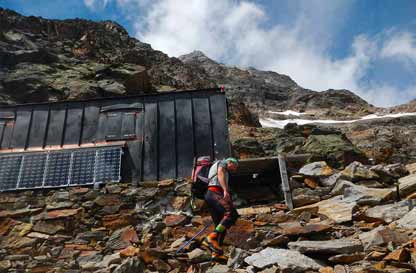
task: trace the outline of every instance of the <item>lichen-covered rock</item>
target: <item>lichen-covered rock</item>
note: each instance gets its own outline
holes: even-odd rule
[[[312,158],[316,160],[323,160],[327,162],[330,166],[336,167],[340,167],[345,166],[354,161],[358,161],[367,162],[365,155],[352,144],[344,135],[338,134],[330,134],[326,135],[313,135],[309,136],[305,143],[301,148],[302,152],[312,154]]]

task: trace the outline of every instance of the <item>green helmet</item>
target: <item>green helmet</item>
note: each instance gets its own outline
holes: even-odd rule
[[[238,160],[236,158],[230,157],[226,159],[226,162],[231,162],[235,164],[236,165],[238,165]]]

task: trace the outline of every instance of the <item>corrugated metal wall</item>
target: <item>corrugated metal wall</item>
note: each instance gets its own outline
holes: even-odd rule
[[[6,152],[51,148],[62,148],[92,144],[111,143],[115,141],[127,141],[126,154],[124,160],[124,175],[135,180],[153,180],[189,176],[191,171],[194,157],[202,155],[210,155],[215,158],[224,158],[230,154],[227,120],[227,111],[225,94],[216,89],[164,93],[152,95],[81,101],[23,105],[0,107],[0,151]]]

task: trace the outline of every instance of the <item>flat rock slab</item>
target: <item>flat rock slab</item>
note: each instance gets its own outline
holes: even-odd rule
[[[265,249],[246,258],[244,261],[249,264],[259,269],[262,269],[274,265],[278,265],[281,270],[292,270],[292,272],[303,272],[307,270],[319,270],[322,266],[314,260],[304,255],[297,251],[283,249],[271,248],[270,247]]]
[[[410,229],[415,229],[416,227],[416,208],[414,208],[406,214],[400,219],[395,222],[396,223],[398,227]]]
[[[369,209],[365,211],[365,216],[369,218],[380,220],[386,223],[390,223],[403,217],[408,213],[410,209],[410,205],[409,201],[405,200],[403,201],[391,204],[377,206],[370,208]]]
[[[166,226],[171,227],[181,225],[185,223],[187,219],[187,217],[183,215],[169,215],[165,217],[164,222]]]
[[[289,249],[296,250],[302,253],[314,253],[337,254],[349,254],[362,251],[363,249],[362,244],[360,240],[336,239],[337,240],[317,241],[304,241],[290,242],[288,245]]]
[[[293,221],[295,222],[288,222],[279,224],[279,228],[281,228],[281,230],[279,230],[282,234],[290,236],[295,235],[304,235],[308,234],[321,232],[330,230],[333,226],[326,223],[321,223],[301,225],[299,222]]]
[[[399,179],[399,192],[401,197],[404,197],[416,191],[416,174],[413,174],[406,176]]]
[[[313,211],[317,208],[317,212],[324,215],[328,217],[337,223],[347,222],[352,220],[352,215],[353,211],[357,204],[353,201],[344,199],[344,196],[335,196],[335,197],[325,200],[319,202],[314,204],[294,209],[294,212],[299,211],[309,211],[307,210]]]
[[[397,230],[393,230],[388,227],[380,226],[370,231],[360,234],[359,238],[362,242],[365,250],[370,249],[375,246],[379,246],[391,242],[399,245],[408,242],[410,239],[408,235],[402,231]]]

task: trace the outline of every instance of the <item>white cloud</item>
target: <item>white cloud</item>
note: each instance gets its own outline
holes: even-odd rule
[[[394,33],[390,38],[383,46],[381,53],[381,57],[388,58],[395,58],[403,62],[410,68],[412,68],[411,65],[416,65],[416,39],[412,33],[408,32],[400,32],[398,33]]]
[[[106,7],[107,5],[111,0],[84,0],[84,3],[89,9],[93,10],[98,9],[102,9]]]
[[[114,0],[122,8],[129,10],[133,7],[140,7],[141,14],[131,18],[135,25],[137,38],[172,56],[178,56],[199,49],[215,60],[238,66],[253,66],[259,69],[270,70],[289,75],[300,85],[306,88],[317,90],[336,89],[350,89],[377,106],[384,106],[406,102],[415,96],[416,87],[400,90],[394,86],[381,82],[363,82],[363,78],[372,67],[374,61],[387,58],[398,58],[416,63],[416,53],[415,38],[408,33],[391,31],[386,34],[369,37],[363,34],[356,36],[350,48],[350,54],[343,58],[334,59],[329,53],[335,36],[345,23],[351,6],[355,1],[307,0],[288,1],[288,12],[293,18],[288,23],[271,25],[268,16],[273,16],[273,12],[252,1],[225,0],[219,1],[199,0]],[[100,2],[106,4],[109,0],[84,0],[88,2]]]

